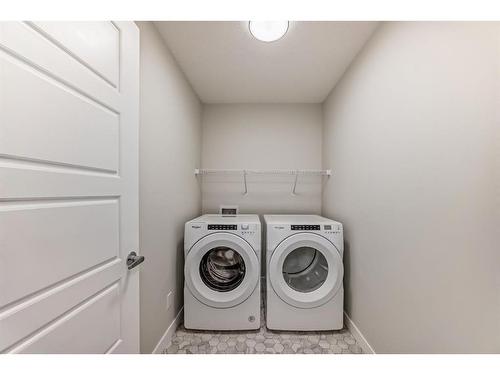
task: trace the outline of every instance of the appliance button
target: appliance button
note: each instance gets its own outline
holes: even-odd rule
[[[248,230],[249,228],[249,224],[241,224],[241,229],[244,230]]]

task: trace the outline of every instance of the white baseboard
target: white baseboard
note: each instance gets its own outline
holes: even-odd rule
[[[165,332],[155,347],[152,353],[153,354],[161,354],[164,349],[168,347],[177,328],[182,321],[183,313],[183,307],[182,307],[177,315]]]
[[[344,310],[344,312],[345,322],[347,327],[356,340],[358,344],[362,349],[364,353],[371,354],[376,354],[376,353],[358,328],[350,318]]]

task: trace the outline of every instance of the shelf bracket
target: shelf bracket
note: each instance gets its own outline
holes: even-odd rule
[[[247,195],[248,194],[247,181],[247,171],[245,170],[243,170],[244,189],[243,195]]]
[[[298,171],[299,170],[295,171],[295,176],[294,183],[292,191],[292,195],[297,195],[296,192],[296,188],[298,180],[298,175],[299,175]]]

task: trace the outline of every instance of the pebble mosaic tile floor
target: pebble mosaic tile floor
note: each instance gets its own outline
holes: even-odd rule
[[[170,344],[162,353],[169,354],[300,354],[360,354],[362,350],[350,332],[345,328],[338,331],[316,332],[293,332],[271,331],[266,328],[264,311],[261,311],[261,328],[257,331],[202,331],[188,330],[181,324],[177,329]]]
[[[193,331],[187,330],[181,325],[176,332],[169,347],[163,352],[167,354],[316,354],[357,354],[363,352],[347,329],[333,332],[272,332],[263,327],[258,331],[232,332],[206,331]]]

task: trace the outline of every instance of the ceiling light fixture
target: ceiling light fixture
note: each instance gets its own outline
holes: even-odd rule
[[[285,35],[288,30],[289,26],[289,21],[249,21],[249,29],[251,34],[257,39],[264,42],[272,42],[281,39]]]

